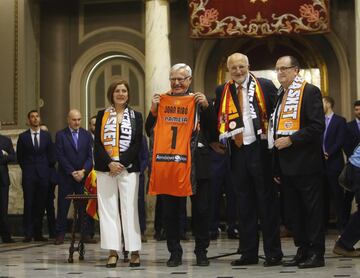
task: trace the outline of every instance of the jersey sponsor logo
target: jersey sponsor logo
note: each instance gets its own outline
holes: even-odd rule
[[[187,157],[186,155],[172,154],[156,154],[156,161],[159,162],[169,162],[186,163],[187,161]]]

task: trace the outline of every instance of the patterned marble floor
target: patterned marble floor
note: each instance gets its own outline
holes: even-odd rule
[[[28,244],[20,243],[21,239],[17,239],[18,243],[10,244],[0,244],[0,278],[7,277],[83,277],[87,278],[94,277],[119,277],[123,278],[140,277],[152,278],[159,277],[207,277],[222,278],[239,277],[243,278],[272,277],[314,277],[318,278],[339,277],[360,277],[360,259],[343,258],[335,255],[331,252],[336,236],[328,235],[326,242],[326,267],[308,270],[301,270],[295,267],[286,268],[279,266],[268,268],[263,268],[261,259],[258,265],[245,267],[232,267],[229,262],[239,256],[234,255],[211,260],[210,267],[201,267],[195,266],[195,259],[193,255],[193,241],[183,241],[182,245],[184,250],[183,265],[175,268],[169,268],[165,266],[168,255],[164,241],[158,242],[151,240],[144,244],[141,253],[141,267],[131,269],[124,263],[118,263],[117,268],[110,270],[105,267],[107,252],[100,249],[100,244],[89,244],[85,246],[86,250],[84,261],[78,261],[78,255],[74,253],[74,263],[70,265],[67,261],[69,243],[57,247],[51,243],[41,244],[32,243]],[[235,252],[238,244],[236,240],[229,240],[224,238],[211,242],[208,255],[213,256]],[[295,250],[292,243],[292,238],[282,240],[284,254],[290,256],[294,254]]]

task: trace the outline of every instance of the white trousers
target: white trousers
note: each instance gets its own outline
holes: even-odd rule
[[[138,213],[138,199],[139,177],[139,173],[128,173],[125,168],[121,173],[115,177],[111,177],[108,172],[103,172],[97,171],[97,194],[100,223],[101,248],[111,250],[122,251],[121,225],[123,229],[125,250],[130,251],[136,251],[141,249],[141,236]],[[121,222],[120,224],[119,201],[120,196]]]

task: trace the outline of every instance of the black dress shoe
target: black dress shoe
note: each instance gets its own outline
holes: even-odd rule
[[[180,240],[183,240],[188,241],[189,239],[189,238],[186,233],[187,232],[184,232],[180,234]]]
[[[210,231],[209,236],[210,236],[210,240],[217,240],[219,236],[219,232],[217,231]]]
[[[280,257],[266,257],[265,262],[263,264],[264,267],[268,267],[281,265],[282,263],[282,258]]]
[[[25,238],[21,241],[24,243],[27,243],[32,241],[32,237],[23,237]]]
[[[237,266],[250,265],[258,264],[258,257],[249,257],[241,256],[240,259],[235,260],[231,262],[232,267],[233,266]]]
[[[42,236],[35,236],[34,239],[34,241],[41,242],[47,242],[48,240],[48,239]]]
[[[172,253],[168,261],[167,262],[167,266],[170,267],[176,267],[180,265],[182,265],[182,259],[180,254],[178,254]]]
[[[303,262],[298,264],[298,268],[304,269],[306,268],[310,268],[323,267],[325,264],[324,257],[316,254],[312,254],[307,260]]]
[[[157,241],[161,241],[166,240],[166,235],[165,231],[161,231],[163,232],[156,232],[154,235],[154,239]]]
[[[239,234],[234,230],[228,230],[227,235],[228,233],[228,239],[239,239]]]
[[[4,243],[15,243],[15,241],[10,237],[6,238],[3,238],[2,241]]]
[[[206,252],[197,252],[196,255],[196,265],[199,266],[209,266],[210,263],[207,257]]]
[[[297,253],[291,260],[287,260],[282,262],[282,265],[286,267],[297,266],[305,261],[306,261],[307,257],[307,252],[301,248],[300,247],[297,251]]]

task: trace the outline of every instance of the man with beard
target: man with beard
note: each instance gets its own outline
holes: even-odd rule
[[[51,174],[50,168],[53,167],[56,161],[52,139],[49,132],[40,129],[40,116],[37,110],[32,110],[27,114],[28,122],[30,128],[26,131],[20,134],[17,143],[17,159],[22,171],[22,184],[24,200],[24,208],[23,221],[24,237],[23,242],[29,242],[34,238],[35,241],[47,241],[42,234],[42,221],[47,200],[50,174]]]

